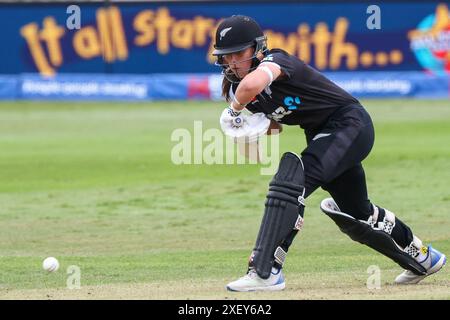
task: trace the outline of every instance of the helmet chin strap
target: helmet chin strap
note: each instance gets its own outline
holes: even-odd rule
[[[239,83],[242,79],[237,76],[229,67],[227,68],[224,67],[222,71],[223,76],[230,82],[235,84]]]

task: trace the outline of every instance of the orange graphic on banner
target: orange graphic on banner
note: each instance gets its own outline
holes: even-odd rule
[[[116,7],[109,7],[111,8],[97,10],[97,29],[92,26],[83,27],[75,32],[73,39],[73,47],[78,56],[85,59],[89,59],[103,55],[105,61],[112,62],[117,59],[125,61],[128,57],[128,50],[120,10]],[[32,58],[39,72],[44,75],[50,76],[55,74],[55,68],[61,66],[63,62],[63,57],[60,43],[62,38],[65,34],[65,30],[63,26],[57,25],[56,20],[52,17],[45,17],[41,31],[36,23],[30,23],[22,27],[20,31],[21,35],[25,38]],[[45,44],[48,51],[49,58],[46,56],[43,44]]]
[[[52,66],[59,67],[63,62],[62,51],[60,45],[60,40],[64,33],[64,28],[57,25],[55,19],[52,17],[45,17],[43,24],[43,28],[40,32],[36,23],[30,23],[21,28],[20,33],[26,40],[33,59],[40,73],[44,75],[54,75],[55,70]],[[41,43],[41,39],[45,43],[49,54],[49,62],[46,56],[44,49]]]

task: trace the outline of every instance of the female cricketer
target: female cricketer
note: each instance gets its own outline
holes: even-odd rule
[[[262,29],[252,18],[236,14],[222,21],[217,28],[213,54],[222,68],[224,77],[222,85],[223,94],[229,104],[227,111],[222,114],[221,122],[233,126],[244,108],[253,113],[263,113],[272,121],[269,130],[281,128],[281,124],[299,126],[305,130],[307,146],[299,156],[288,151],[281,157],[278,170],[269,184],[262,221],[253,251],[250,256],[247,275],[228,284],[227,289],[233,291],[281,290],[286,287],[282,269],[289,247],[297,233],[302,229],[305,199],[319,187],[327,191],[331,196],[320,203],[321,210],[335,222],[339,228],[353,240],[366,245],[388,257],[405,269],[394,281],[399,284],[413,284],[440,270],[446,262],[446,256],[430,246],[425,246],[420,239],[413,234],[410,228],[390,211],[371,202],[368,197],[364,170],[361,163],[368,155],[374,143],[374,129],[370,116],[359,101],[306,63],[280,49],[268,49]]]

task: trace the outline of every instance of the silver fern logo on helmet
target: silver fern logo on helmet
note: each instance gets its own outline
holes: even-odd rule
[[[232,27],[230,27],[223,29],[220,33],[220,39],[221,41],[224,36],[225,38],[226,33],[232,29]]]

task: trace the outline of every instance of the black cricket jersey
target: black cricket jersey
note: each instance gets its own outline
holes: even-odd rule
[[[260,63],[273,63],[279,66],[285,75],[274,81],[268,86],[249,103],[246,108],[253,113],[262,112],[272,119],[280,123],[290,125],[300,125],[301,128],[308,130],[316,129],[322,126],[331,114],[340,108],[345,106],[359,104],[359,101],[316,70],[301,60],[280,49],[272,49]],[[231,88],[233,93],[236,91],[238,84],[233,84]]]

